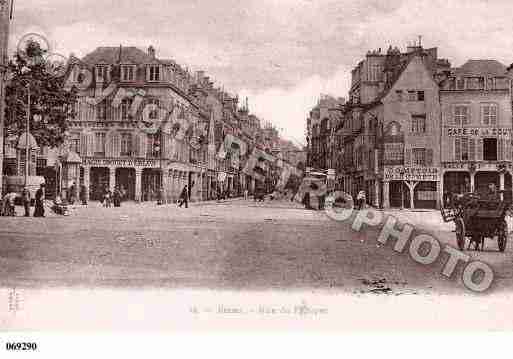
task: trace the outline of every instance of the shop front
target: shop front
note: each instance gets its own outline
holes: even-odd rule
[[[161,184],[162,173],[160,169],[160,162],[156,160],[130,159],[102,159],[86,157],[82,161],[83,182],[86,188],[88,198],[92,200],[101,200],[106,190],[114,191],[117,186],[125,195],[125,199],[138,201],[143,200],[155,200]]]
[[[136,172],[134,168],[117,168],[115,173],[116,177],[116,185],[124,196],[124,199],[129,200],[135,200]]]
[[[383,186],[382,193],[383,207],[410,208],[433,209],[439,207],[441,197],[439,192],[440,172],[437,167],[418,167],[396,166],[384,166]]]
[[[490,184],[494,184],[498,190],[505,190],[510,192],[512,189],[512,178],[511,174],[513,170],[511,162],[446,162],[442,164],[444,170],[443,179],[443,186],[444,198],[454,194],[459,194],[467,192],[486,193]],[[506,198],[511,196],[511,193],[506,193]]]

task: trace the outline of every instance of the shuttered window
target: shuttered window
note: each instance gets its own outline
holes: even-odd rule
[[[88,141],[87,134],[85,133],[81,133],[80,136],[80,152],[79,152],[82,157],[88,156],[88,149],[87,151]]]
[[[464,137],[462,137],[461,140],[461,160],[464,161],[468,161],[469,159],[468,153],[469,155],[468,146],[468,138]]]
[[[425,148],[414,148],[413,150],[412,148],[413,165],[416,166],[425,166],[427,161],[426,162],[427,157]]]
[[[133,99],[131,98],[124,98],[121,103],[121,116],[122,120],[126,120],[130,119],[130,112],[133,101]]]
[[[476,160],[475,145],[476,147],[475,140],[473,139],[469,139],[469,160],[473,161]]]
[[[95,155],[101,156],[105,156],[106,133],[102,132],[96,132],[94,141],[95,145],[94,149]]]
[[[132,150],[133,152],[132,143],[132,134],[130,133],[122,133],[121,136],[120,155],[123,156],[131,156],[133,155]]]
[[[146,158],[146,151],[147,141],[146,134],[142,133],[141,132],[138,136],[138,156],[142,158]]]
[[[495,104],[482,104],[481,107],[482,123],[485,125],[496,125],[497,123],[497,105]]]
[[[454,141],[454,158],[457,162],[458,161],[461,159],[461,142],[459,138],[455,138]]]
[[[411,166],[411,149],[405,149],[404,164],[406,166]]]
[[[504,159],[504,140],[499,138],[497,142],[498,159],[499,161],[503,161]]]
[[[434,162],[434,153],[433,149],[428,149],[426,155],[426,166],[433,166]]]
[[[479,138],[476,143],[476,160],[480,161],[483,160],[483,139],[481,138]]]
[[[512,160],[511,151],[511,144],[510,140],[506,140],[504,141],[505,145],[505,159],[506,161],[510,161]]]
[[[455,125],[465,125],[470,123],[470,113],[469,106],[467,105],[454,105],[453,110],[453,121]]]

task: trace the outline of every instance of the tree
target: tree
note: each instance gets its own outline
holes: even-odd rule
[[[64,90],[65,77],[45,59],[46,53],[36,41],[28,41],[25,50],[18,52],[13,60],[8,63],[11,79],[6,88],[6,101],[5,136],[18,135],[25,131],[28,105],[28,91],[30,87],[31,107],[30,132],[34,137],[40,147],[45,146],[56,147],[63,143],[68,125],[68,120],[75,117],[74,105],[77,97],[76,89]],[[42,120],[37,122],[33,119],[38,118]]]

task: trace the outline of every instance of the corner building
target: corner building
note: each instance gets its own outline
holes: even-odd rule
[[[125,191],[127,200],[150,201],[157,199],[159,189],[163,186],[165,199],[175,201],[186,184],[190,187],[192,201],[206,199],[207,171],[207,149],[206,140],[210,124],[210,115],[201,109],[188,93],[192,82],[191,76],[172,60],[157,59],[154,48],[150,46],[146,52],[134,47],[100,47],[83,58],[71,60],[67,86],[74,86],[80,89],[75,118],[70,120],[67,141],[70,150],[80,155],[79,182],[85,184],[90,199],[98,200],[106,188],[112,190],[117,186]],[[173,109],[168,128],[152,128],[152,121],[158,124],[158,107]],[[188,129],[185,138],[179,139],[175,134],[185,123]],[[117,98],[119,91],[125,91],[130,95]]]
[[[435,208],[440,205],[440,113],[439,84],[450,67],[448,60],[438,58],[436,48],[425,49],[420,46],[408,46],[406,53],[402,53],[399,49],[390,47],[385,55],[380,50],[369,52],[364,60],[360,62],[352,72],[352,84],[349,94],[349,101],[344,107],[344,120],[338,132],[342,137],[343,157],[342,165],[343,189],[354,196],[361,190],[366,191],[368,204],[378,207]]]
[[[498,189],[512,190],[511,144],[512,131],[511,87],[506,66],[494,60],[470,60],[460,67],[452,70],[449,78],[443,82],[440,91],[440,97],[442,109],[442,124],[441,159],[443,179],[443,193],[446,201],[449,193],[460,193],[474,191],[481,192],[486,190],[488,184],[494,183]]]

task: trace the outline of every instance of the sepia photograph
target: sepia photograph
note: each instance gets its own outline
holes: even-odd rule
[[[120,333],[317,332],[344,333],[510,331],[513,327],[513,245],[510,240],[513,230],[513,2],[506,0],[215,0],[0,0],[0,332],[10,336],[0,340],[0,352],[42,351],[44,339],[27,339],[14,333]]]

